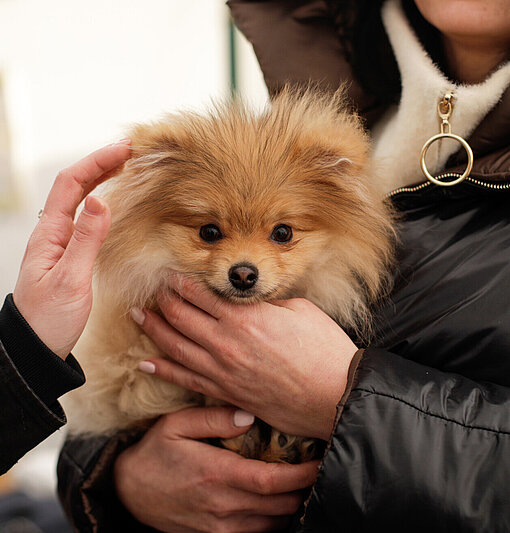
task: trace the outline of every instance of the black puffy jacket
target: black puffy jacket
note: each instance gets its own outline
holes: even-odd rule
[[[400,226],[401,247],[400,270],[391,300],[378,314],[379,348],[369,347],[351,370],[350,386],[341,403],[330,446],[308,504],[301,531],[327,532],[348,531],[376,531],[385,526],[392,531],[461,532],[510,532],[510,294],[510,194],[502,191],[491,193],[466,186],[454,191],[432,188],[425,193],[400,195],[397,202],[406,219]]]
[[[0,476],[9,469],[25,454],[66,423],[66,417],[57,399],[67,392],[83,384],[85,380],[80,366],[70,353],[64,361],[45,346],[20,313],[14,302],[12,294],[8,294],[0,311],[0,406]]]
[[[394,195],[393,201],[401,213],[398,273],[392,297],[376,314],[377,343],[358,353],[351,366],[348,387],[339,405],[337,421],[316,482],[297,530],[303,532],[374,532],[386,527],[393,532],[510,532],[510,89],[469,138],[476,160],[471,176],[477,181],[446,189],[430,185]],[[318,0],[299,2],[288,0],[265,1],[233,0],[229,3],[236,21],[254,47],[271,92],[287,82],[303,82],[311,78],[333,88],[351,77],[334,20],[325,2]],[[104,498],[115,498],[108,484],[108,470],[118,449],[112,441],[67,442],[60,460],[60,490],[64,505],[81,531],[112,531]],[[353,80],[349,92],[369,125],[385,110]],[[462,164],[462,153],[450,159],[448,169]],[[131,520],[128,531],[141,531],[141,526]],[[119,519],[127,516],[116,507]]]

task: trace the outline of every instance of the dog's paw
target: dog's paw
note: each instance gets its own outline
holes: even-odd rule
[[[319,451],[318,441],[308,438],[292,436],[285,434],[273,429],[270,440],[263,452],[261,459],[268,462],[279,462],[296,464],[308,461],[318,457]]]
[[[238,454],[250,459],[260,459],[265,445],[261,436],[261,430],[259,425],[255,423],[248,432],[237,437],[229,439],[222,439],[221,443],[223,447]]]

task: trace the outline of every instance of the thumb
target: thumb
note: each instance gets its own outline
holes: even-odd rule
[[[254,415],[233,407],[204,407],[202,408],[191,408],[168,414],[164,416],[162,422],[166,425],[167,435],[171,438],[186,438],[193,439],[216,438],[232,438],[242,434],[249,430],[255,419]]]
[[[110,211],[107,205],[102,199],[92,196],[86,196],[84,208],[76,221],[74,230],[61,261],[70,269],[76,269],[77,272],[86,272],[91,276],[94,263],[102,243],[105,239],[110,228],[111,220],[111,216]]]

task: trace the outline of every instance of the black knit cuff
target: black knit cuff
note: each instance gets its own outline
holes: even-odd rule
[[[58,398],[67,392],[84,384],[85,377],[81,368],[75,358],[70,353],[65,361],[52,352],[40,339],[23,317],[17,308],[13,300],[12,293],[6,297],[3,307],[0,311],[0,339],[9,357],[20,374],[34,393],[48,406],[54,404]]]

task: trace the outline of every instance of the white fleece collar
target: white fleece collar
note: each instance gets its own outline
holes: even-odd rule
[[[426,53],[410,25],[402,9],[400,0],[387,0],[382,9],[382,18],[400,70],[402,81],[402,94],[399,106],[392,106],[373,130],[374,156],[380,170],[386,193],[396,188],[421,182],[425,180],[420,168],[419,159],[422,146],[431,136],[439,133],[440,123],[437,114],[437,104],[445,93],[453,90],[457,96],[450,122],[451,132],[467,139],[482,120],[500,99],[510,82],[510,63],[506,63],[482,83],[474,85],[453,84],[440,70]],[[448,140],[434,143],[427,153],[427,166],[433,175],[441,171],[449,158],[460,146],[456,141]]]

